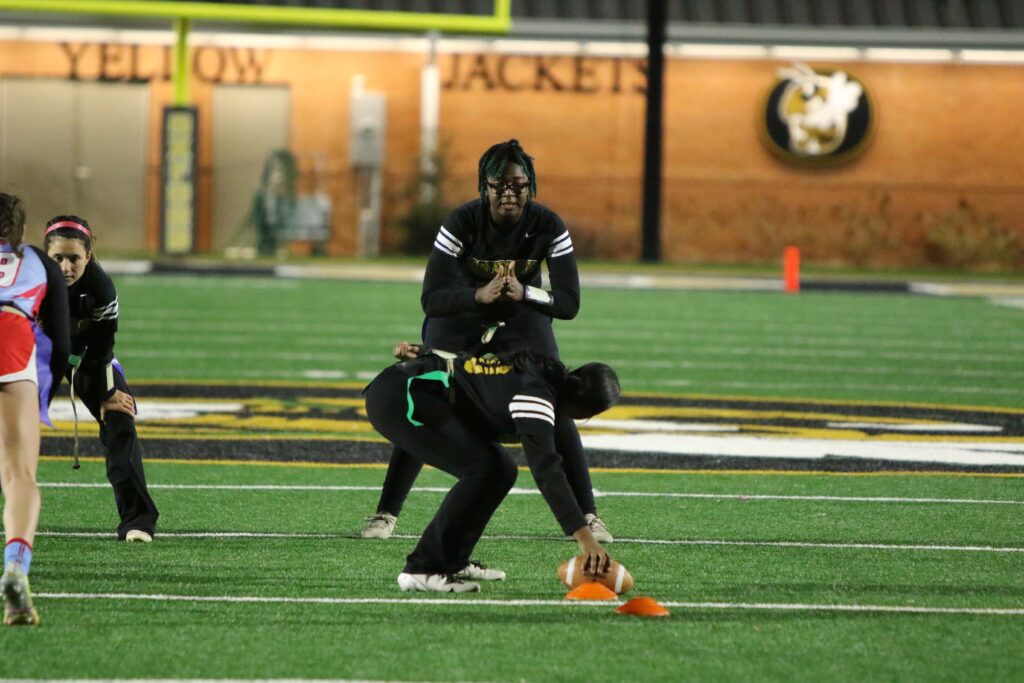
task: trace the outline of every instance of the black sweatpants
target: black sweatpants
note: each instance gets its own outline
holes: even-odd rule
[[[365,392],[367,416],[375,429],[413,459],[419,469],[425,462],[459,479],[449,492],[412,553],[408,555],[404,572],[433,574],[458,572],[468,564],[471,554],[490,519],[515,482],[518,474],[514,461],[502,447],[478,434],[457,415],[447,398],[447,391],[438,381],[414,380],[411,390],[415,405],[415,419],[422,422],[422,426],[414,426],[407,418],[407,383],[410,377],[397,368],[390,367],[374,380]]]
[[[555,434],[556,449],[563,456],[563,467],[568,481],[582,512],[596,514],[596,505],[588,466],[586,462],[581,439],[574,420],[561,415],[556,415]],[[398,516],[411,489],[422,467],[421,462],[396,446],[392,452],[377,509],[377,513],[386,512]]]
[[[106,378],[97,372],[80,372],[75,372],[74,383],[75,396],[82,401],[100,426],[100,439],[105,451],[107,477],[113,489],[115,503],[120,520],[117,530],[119,539],[123,540],[129,530],[138,529],[154,535],[159,513],[148,491],[142,461],[142,449],[137,435],[134,418],[121,412],[107,411],[105,424],[100,418],[100,405],[107,391]],[[122,373],[115,368],[113,372],[113,381],[116,389],[128,394],[132,393]]]

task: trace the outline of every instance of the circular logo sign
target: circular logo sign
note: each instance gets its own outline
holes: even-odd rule
[[[779,78],[769,91],[763,110],[763,137],[770,150],[785,160],[805,164],[818,165],[842,163],[853,159],[865,149],[873,128],[873,105],[865,87],[860,81],[844,71],[817,71],[801,63],[779,70]]]

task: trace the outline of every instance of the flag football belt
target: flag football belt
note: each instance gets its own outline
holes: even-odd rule
[[[456,355],[448,352],[437,350],[432,350],[429,355],[399,364],[406,373],[411,375],[408,379],[406,388],[407,408],[406,418],[414,427],[423,426],[422,422],[416,420],[413,416],[415,409],[414,400],[411,393],[412,384],[415,380],[432,381],[440,382],[444,386],[450,403],[454,397],[451,391],[450,379],[454,373],[454,363]],[[418,373],[413,375],[410,371]]]

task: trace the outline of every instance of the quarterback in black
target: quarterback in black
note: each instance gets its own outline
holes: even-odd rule
[[[559,354],[552,327],[552,319],[574,319],[580,307],[579,277],[571,238],[558,214],[534,201],[537,189],[532,159],[515,139],[489,147],[478,163],[478,190],[481,197],[456,208],[440,227],[426,269],[420,300],[425,314],[423,343],[426,348],[478,354],[531,350],[557,359]],[[563,458],[565,473],[577,501],[599,542],[613,540],[597,513],[590,478],[577,428],[572,420],[559,415],[555,425],[555,439]],[[363,537],[388,538],[421,466],[398,448],[393,453],[376,514],[368,518]],[[542,289],[541,264],[546,264],[550,289]]]
[[[609,555],[596,541],[565,475],[555,440],[556,415],[583,420],[604,411],[616,402],[621,391],[614,371],[604,364],[590,363],[570,372],[554,358],[524,350],[509,355],[477,357],[462,353],[448,359],[431,354],[398,363],[382,372],[365,390],[367,415],[375,429],[411,456],[458,478],[411,554],[397,580],[402,591],[477,592],[480,584],[466,579],[504,580],[505,574],[469,559],[489,520],[518,478],[515,463],[497,440],[505,434],[519,437],[534,480],[564,533],[576,539],[581,554],[586,555],[585,566],[593,575],[608,569]]]
[[[120,521],[117,531],[119,539],[134,542],[152,541],[159,513],[147,489],[142,460],[142,451],[135,428],[136,403],[119,363],[114,356],[114,342],[118,324],[119,302],[113,282],[94,257],[92,249],[93,235],[87,221],[74,215],[53,217],[47,224],[44,240],[45,252],[60,267],[68,288],[71,324],[72,367],[68,374],[74,397],[82,401],[99,424],[101,442],[105,448],[107,477],[112,486]]]

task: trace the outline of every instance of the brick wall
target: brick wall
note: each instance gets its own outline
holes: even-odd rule
[[[687,262],[774,262],[785,244],[801,245],[807,260],[829,263],[912,266],[942,261],[958,233],[965,241],[1024,240],[1024,156],[1019,150],[1024,132],[1024,81],[1020,67],[941,64],[850,63],[831,66],[852,72],[867,86],[876,106],[875,135],[865,153],[850,164],[824,170],[791,166],[769,153],[759,139],[759,113],[781,62],[671,59],[666,66],[663,217],[663,254],[667,260]],[[583,255],[634,260],[640,253],[640,237],[645,77],[643,60],[594,57],[442,54],[441,137],[449,171],[449,198],[457,202],[474,197],[476,160],[487,145],[516,136],[536,159],[540,201],[561,213]],[[385,173],[385,247],[401,243],[397,221],[406,209],[419,147],[419,71],[425,57],[416,53],[203,48],[195,60],[192,97],[201,110],[199,247],[209,247],[211,213],[210,104],[213,83],[288,83],[292,92],[291,145],[294,152],[327,154],[327,190],[335,207],[330,252],[341,256],[355,251],[356,193],[348,156],[349,87],[354,74],[364,74],[367,88],[387,94],[388,132]],[[149,81],[151,90],[148,243],[158,246],[159,126],[161,106],[170,101],[167,47],[0,41],[0,76]]]

